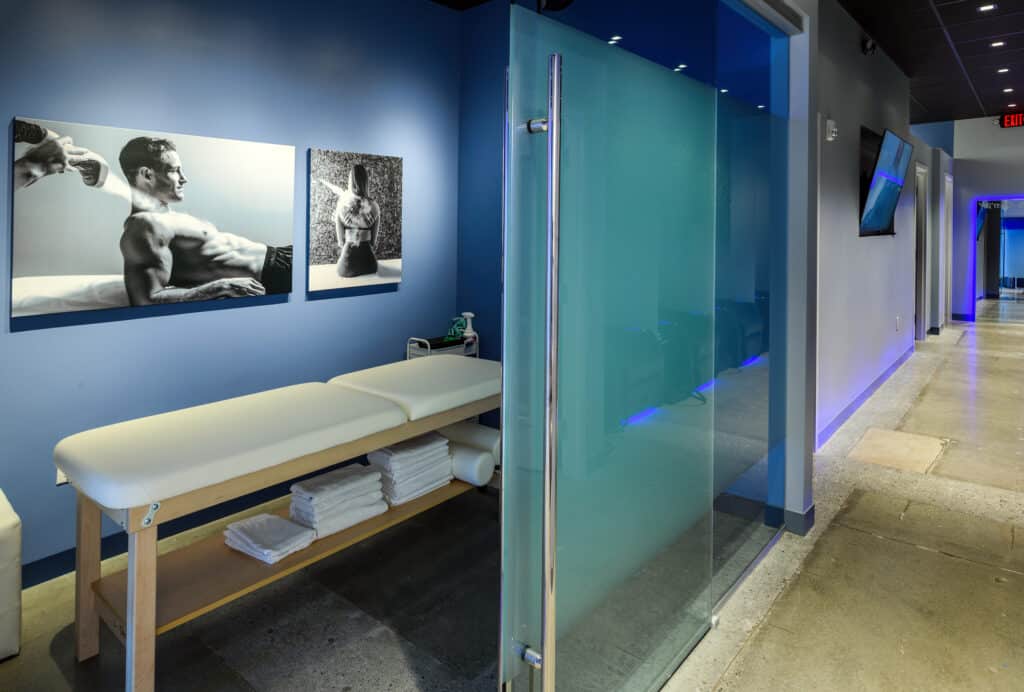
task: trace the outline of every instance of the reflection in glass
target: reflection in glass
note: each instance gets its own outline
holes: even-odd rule
[[[706,391],[714,406],[714,600],[721,599],[778,532],[784,469],[783,445],[786,212],[786,70],[785,39],[770,34],[750,18],[723,4],[718,10],[718,81],[741,86],[718,98],[717,127],[717,194],[714,380]]]

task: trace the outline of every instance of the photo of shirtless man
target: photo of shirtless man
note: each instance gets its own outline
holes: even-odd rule
[[[156,137],[138,137],[129,141],[120,152],[119,163],[132,192],[132,212],[125,221],[120,247],[124,262],[124,281],[132,306],[287,293],[291,290],[292,246],[273,247],[242,236],[222,231],[209,222],[171,209],[170,205],[183,202],[187,181],[179,154],[172,140]]]

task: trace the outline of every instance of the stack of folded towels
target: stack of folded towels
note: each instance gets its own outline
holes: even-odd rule
[[[382,492],[381,473],[376,469],[360,465],[351,465],[291,485],[292,498],[289,512],[292,520],[312,529],[319,538],[341,531],[386,511],[388,507]]]
[[[368,454],[371,465],[382,474],[384,495],[390,505],[400,505],[447,485],[453,479],[452,466],[447,439],[436,433],[430,433]]]
[[[229,524],[224,532],[225,542],[229,547],[269,564],[273,564],[293,553],[308,547],[314,540],[315,534],[312,529],[299,525],[279,516],[267,514],[260,514]]]

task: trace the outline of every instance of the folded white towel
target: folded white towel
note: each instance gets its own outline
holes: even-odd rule
[[[309,546],[315,537],[315,533],[309,529],[276,515],[260,514],[229,524],[224,532],[226,543],[231,547],[270,564],[274,563],[286,556]]]
[[[434,450],[446,448],[448,443],[447,439],[436,433],[433,432],[378,450],[379,454],[394,460],[415,457]]]
[[[259,560],[268,564],[274,564],[295,552],[295,550],[267,551],[261,550],[244,541],[241,540],[233,535],[225,534],[225,544],[229,547],[237,551]]]
[[[358,487],[349,489],[344,492],[318,497],[311,500],[305,496],[292,494],[292,505],[300,507],[310,512],[325,511],[338,507],[361,501],[367,498],[379,496],[382,490],[382,482],[379,478],[368,484],[360,483]]]
[[[434,472],[438,469],[445,468],[451,468],[451,458],[446,455],[435,460],[428,464],[417,465],[407,470],[392,473],[388,472],[382,468],[382,485],[392,484],[423,476]]]
[[[311,509],[293,500],[290,507],[290,514],[292,519],[306,526],[316,528],[319,522],[329,520],[351,510],[359,509],[376,504],[384,500],[383,492],[379,489],[373,493],[364,495],[327,508]]]
[[[432,467],[410,477],[392,480],[385,477],[383,484],[383,492],[387,495],[403,494],[409,490],[430,485],[442,478],[453,475],[450,458],[447,463]]]
[[[433,484],[419,489],[409,491],[405,494],[388,497],[388,502],[392,507],[406,503],[443,487],[449,484],[453,477],[450,475]]]
[[[337,497],[347,493],[352,493],[361,488],[367,488],[372,486],[373,482],[380,479],[380,472],[376,469],[360,465],[351,465],[293,484],[290,489],[293,494],[311,500],[315,500],[319,498]]]
[[[413,457],[405,457],[397,459],[381,454],[380,450],[368,454],[367,456],[373,467],[388,475],[395,475],[413,472],[419,468],[443,461],[449,454],[447,447],[441,447]]]
[[[318,539],[339,532],[387,511],[389,505],[382,500],[371,505],[349,510],[335,514],[326,519],[318,519],[315,527],[311,527]]]

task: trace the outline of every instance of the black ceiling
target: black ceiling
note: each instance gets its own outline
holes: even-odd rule
[[[911,123],[993,116],[1008,110],[1024,110],[1024,0],[839,0],[843,6],[911,79]],[[982,12],[977,8],[990,4],[997,6],[993,10]],[[1005,45],[994,48],[991,44],[1001,40]],[[1018,109],[1008,109],[1011,103],[1019,103]],[[1005,88],[1014,88],[1014,93],[1003,93]],[[998,73],[1006,67],[1010,72]]]
[[[434,2],[456,10],[463,11],[483,4],[490,0],[433,0]]]

